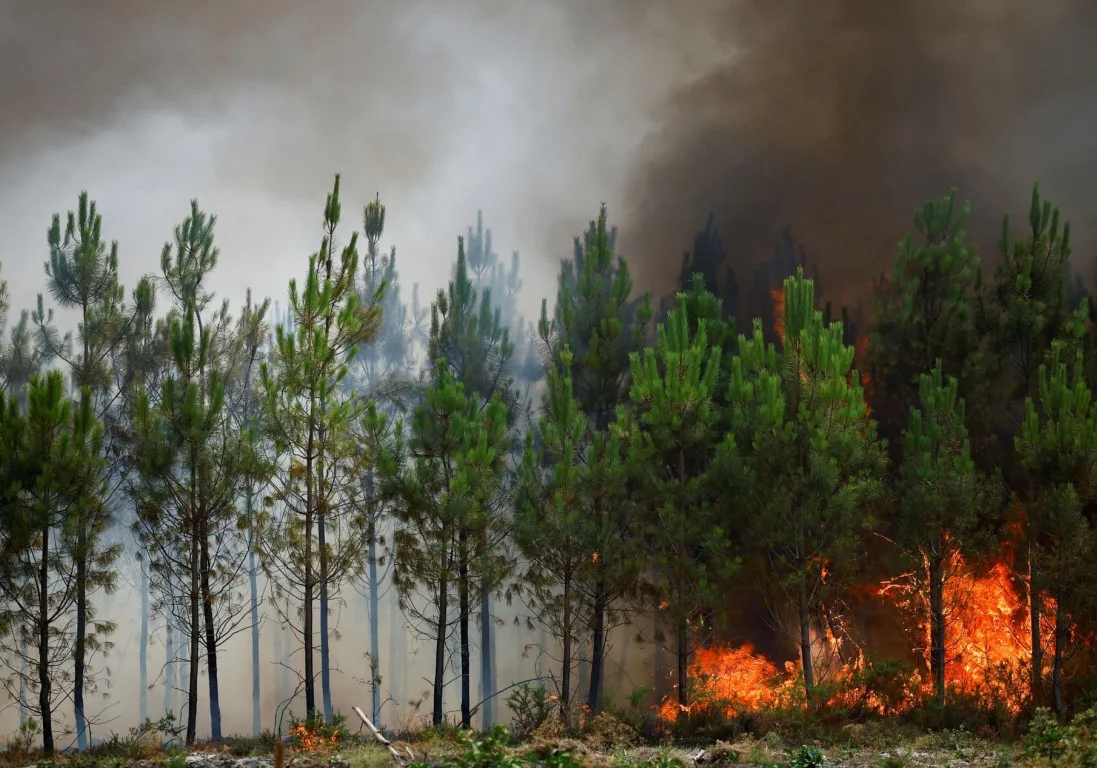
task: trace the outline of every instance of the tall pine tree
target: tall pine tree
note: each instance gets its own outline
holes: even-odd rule
[[[733,361],[729,396],[733,428],[720,447],[721,474],[745,481],[744,529],[763,556],[778,597],[791,610],[809,706],[815,706],[815,641],[825,597],[834,593],[857,565],[861,537],[871,522],[867,504],[878,491],[886,462],[866,407],[858,374],[852,367],[854,350],[843,342],[841,324],[824,324],[822,313],[816,310],[814,282],[804,277],[802,270],[784,281],[783,352],[764,342],[762,323],[756,320],[752,338],[740,337],[738,354]]]

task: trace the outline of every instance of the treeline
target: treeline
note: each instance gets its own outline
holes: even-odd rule
[[[8,696],[42,721],[44,749],[53,750],[59,708],[71,701],[79,747],[88,744],[86,697],[99,690],[115,624],[95,610],[118,585],[121,559],[130,552],[142,566],[144,647],[149,616],[159,617],[186,653],[186,740],[195,740],[202,668],[213,740],[222,738],[218,665],[228,640],[251,633],[255,726],[258,731],[260,613],[270,609],[304,648],[299,684],[306,712],[333,718],[330,620],[350,586],[368,596],[371,714],[379,720],[382,703],[378,601],[385,584],[393,586],[410,631],[433,648],[431,719],[440,724],[451,662],[459,672],[461,725],[493,719],[495,603],[504,599],[551,639],[552,681],[562,718],[603,707],[606,648],[613,631],[627,624],[657,627],[642,637],[674,655],[679,711],[690,708],[690,662],[697,649],[733,633],[740,595],[762,599],[799,656],[804,706],[821,707],[816,675],[852,589],[879,572],[914,574],[934,705],[947,705],[949,586],[963,564],[1011,548],[1013,576],[1030,612],[1028,702],[1064,710],[1081,683],[1070,681],[1093,630],[1092,508],[1097,470],[1097,406],[1092,401],[1097,333],[1090,305],[1071,280],[1069,227],[1035,189],[1027,234],[1015,236],[1006,218],[991,280],[963,229],[968,210],[953,195],[920,208],[889,276],[880,281],[868,345],[818,307],[815,283],[800,270],[773,287],[781,312],[741,333],[710,267],[684,268],[682,290],[657,314],[648,296],[637,296],[604,208],[562,263],[555,297],[532,323],[518,313],[519,257],[501,261],[481,220],[460,239],[452,279],[427,308],[402,298],[395,251],[380,252],[386,212],[378,198],[363,207],[360,230],[345,235],[338,177],[325,203],[320,246],[290,285],[284,314],[249,299],[236,315],[208,287],[218,261],[214,220],[195,203],[163,249],[159,273],[143,278],[128,297],[118,279],[118,249],[103,240],[101,217],[85,193],[65,220],[55,215],[48,234],[47,294],[58,307],[77,313],[77,331],[62,334],[43,296],[10,327],[0,357],[5,388],[0,401],[0,635]],[[478,653],[480,702],[473,695],[473,654]]]

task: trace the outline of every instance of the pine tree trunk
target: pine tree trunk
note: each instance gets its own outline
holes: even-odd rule
[[[805,692],[809,710],[814,711],[815,687],[811,641],[810,608],[806,580],[806,576],[801,575],[800,579],[799,596],[799,616],[800,646],[805,686]]]
[[[444,575],[439,579],[438,590],[438,595],[436,599],[437,619],[435,649],[435,663],[433,687],[433,700],[432,723],[436,726],[442,724],[444,715],[443,708],[443,692],[445,668],[445,646],[447,626],[448,590],[448,578]]]
[[[678,719],[685,719],[688,711],[688,666],[689,648],[688,629],[684,615],[678,619],[677,634],[677,668],[678,700],[679,706]]]
[[[28,676],[29,672],[27,660],[27,656],[28,650],[25,633],[20,631],[19,647],[20,651],[19,699],[19,716],[20,728],[26,724],[29,715],[28,708]],[[29,586],[24,576],[24,587]]]
[[[686,620],[684,584],[680,576],[677,585],[678,618],[677,633],[677,667],[679,711],[677,720],[685,720],[688,714],[688,670],[689,648],[688,625]],[[678,556],[684,556],[688,550],[685,532],[685,517],[687,513],[685,451],[678,449],[678,510],[677,519],[679,531]]]
[[[329,566],[326,542],[326,522],[324,513],[321,509],[317,514],[317,523],[320,575],[319,591],[320,625],[320,635],[321,687],[325,721],[329,723],[333,721],[333,708],[331,694],[329,619],[329,599],[328,588]]]
[[[169,619],[165,623],[166,628],[165,649],[165,679],[164,702],[165,716],[173,714],[174,706],[174,694],[177,682],[175,659],[176,651],[174,641],[174,630]]]
[[[377,569],[377,550],[375,524],[375,520],[370,524],[368,575],[369,597],[369,616],[370,630],[371,712],[374,724],[381,728],[381,708],[379,634],[379,589]]]
[[[945,700],[946,632],[944,610],[944,544],[943,537],[938,537],[937,551],[931,555],[929,578],[930,598],[930,663],[934,686],[934,694],[935,702],[938,707],[944,707]]]
[[[209,694],[211,740],[216,743],[222,740],[217,655],[217,642],[213,608],[213,596],[211,592],[211,565],[207,541],[203,539],[201,553],[203,609],[205,628],[205,636],[207,655],[207,671]]]
[[[606,590],[604,567],[600,558],[598,568],[598,576],[596,582],[593,612],[593,623],[590,674],[590,680],[588,690],[588,707],[592,715],[600,711],[602,693],[601,686],[603,673],[605,641],[605,620]]]
[[[196,737],[201,630],[200,594],[199,543],[200,538],[198,530],[191,531],[190,571],[190,652],[189,657],[186,744],[194,744]]]
[[[254,543],[254,533],[252,527],[253,505],[253,491],[250,482],[246,494],[246,505],[249,524],[248,555],[251,621],[252,673],[253,734],[258,737],[262,733],[261,720],[260,630],[259,623],[259,609],[257,579],[258,573]]]
[[[313,610],[314,590],[312,562],[312,542],[314,506],[315,502],[313,453],[314,449],[314,436],[310,427],[306,458],[306,503],[304,527],[304,599],[303,634],[304,656],[304,682],[306,705],[306,717],[312,717],[316,711],[314,664]]]
[[[494,654],[493,631],[494,627],[491,612],[491,595],[489,590],[485,588],[481,593],[480,607],[481,619],[481,702],[481,726],[485,731],[494,724],[493,702],[494,688]]]
[[[87,594],[87,521],[84,514],[85,510],[81,509],[77,511],[79,531],[75,556],[76,606],[76,629],[74,653],[73,691],[74,714],[77,733],[77,748],[81,751],[87,750],[87,722],[85,714],[84,701],[86,645],[88,599]]]
[[[147,571],[147,564],[144,560],[141,564],[140,587],[141,611],[139,662],[139,680],[140,684],[139,701],[141,722],[145,723],[148,719],[148,655],[149,633],[149,583]]]
[[[400,667],[403,660],[398,658],[397,650],[400,643],[400,613],[397,599],[394,594],[386,604],[386,613],[389,624],[389,630],[388,655],[385,669],[391,697],[395,700],[393,704],[398,718],[400,709],[403,705],[403,697],[400,691],[401,681]]]
[[[87,722],[85,714],[84,701],[88,599],[87,595],[88,533],[86,511],[81,504],[76,511],[78,530],[76,551],[74,557],[76,588],[76,617],[73,680],[73,693],[74,715],[77,732],[77,746],[80,751],[87,750]],[[82,328],[84,328],[83,361],[86,366],[91,356],[90,337],[87,332],[88,326],[88,305],[82,307]],[[82,392],[82,405],[86,394]]]
[[[40,708],[43,744],[43,752],[47,755],[53,754],[55,748],[52,724],[50,667],[50,642],[49,567],[50,548],[49,543],[50,530],[47,525],[42,531],[41,561],[39,568],[39,612],[37,625],[38,655],[39,707]]]
[[[571,603],[572,596],[571,583],[571,571],[569,566],[565,571],[563,581],[563,621],[561,687],[560,691],[559,714],[561,722],[567,724],[569,717],[569,706],[571,694],[572,638],[572,626]]]
[[[470,676],[470,650],[469,643],[470,601],[468,531],[466,526],[462,526],[459,535],[459,625],[461,681],[461,727],[466,728],[471,727]]]
[[[1030,630],[1031,656],[1031,697],[1034,706],[1039,706],[1042,700],[1043,676],[1043,653],[1041,631],[1041,607],[1038,586],[1036,582],[1036,570],[1034,563],[1037,547],[1032,530],[1032,523],[1030,518],[1029,525],[1030,533],[1028,551],[1028,566]]]

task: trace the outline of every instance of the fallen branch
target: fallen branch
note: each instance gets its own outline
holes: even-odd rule
[[[377,728],[358,706],[354,706],[353,709],[378,742],[385,746],[393,757],[396,763],[399,768],[406,768],[408,759],[413,762],[415,758],[410,747],[404,746],[407,753],[407,761],[395,748],[390,740],[383,736]]]

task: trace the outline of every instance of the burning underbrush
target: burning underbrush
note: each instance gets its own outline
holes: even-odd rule
[[[1032,709],[1031,691],[1032,637],[1027,593],[1007,557],[983,567],[970,566],[957,552],[948,564],[948,576],[944,588],[946,709],[982,712],[982,724],[996,730]],[[923,573],[913,572],[868,588],[869,598],[902,616],[910,647],[904,658],[884,661],[872,658],[841,623],[831,616],[813,637],[814,713],[820,720],[864,721],[869,719],[915,717],[934,710],[930,652],[930,631]],[[687,706],[680,705],[676,689],[666,696],[656,710],[658,718],[667,725],[752,717],[762,713],[807,713],[808,705],[800,661],[776,662],[747,645],[711,645],[697,650],[688,671],[690,686]],[[1073,673],[1080,678],[1090,666],[1090,646],[1071,628],[1074,653]],[[1045,659],[1053,643],[1054,601],[1044,600],[1040,632]]]

